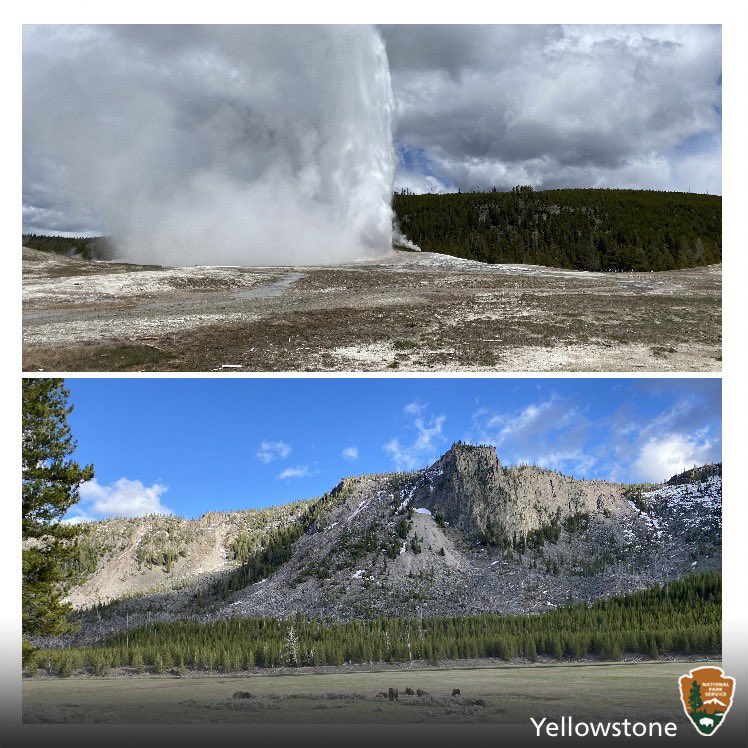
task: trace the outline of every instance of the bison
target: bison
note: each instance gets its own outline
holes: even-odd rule
[[[415,695],[415,691],[412,689],[408,687],[406,687],[405,690],[405,695]]]
[[[704,717],[699,720],[699,724],[704,727],[708,727],[710,728],[714,726],[714,720],[708,717]]]
[[[487,705],[486,701],[482,699],[467,699],[464,703],[469,706],[474,706],[481,707],[485,708]]]
[[[455,688],[454,690],[453,688],[452,695],[453,697],[460,696],[461,694],[461,692],[459,688]]]
[[[236,691],[233,695],[233,699],[252,699],[256,697],[248,691]]]
[[[427,691],[420,689],[416,689],[416,693],[418,697],[425,697],[430,695]]]
[[[394,701],[398,700],[399,696],[399,692],[397,688],[390,687],[388,690],[388,697],[390,701]]]

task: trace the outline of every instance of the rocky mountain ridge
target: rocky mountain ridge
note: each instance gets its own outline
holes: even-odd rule
[[[600,597],[646,587],[696,571],[719,571],[721,555],[721,469],[696,472],[680,483],[640,486],[577,479],[533,466],[503,467],[493,447],[456,444],[429,468],[412,472],[346,478],[331,492],[318,500],[296,504],[292,512],[275,511],[273,529],[258,532],[242,550],[243,555],[213,566],[211,573],[189,579],[183,573],[177,588],[119,601],[105,608],[106,626],[98,613],[95,627],[90,616],[83,616],[83,633],[97,627],[102,634],[121,627],[126,616],[130,626],[144,620],[196,617],[204,620],[235,616],[290,616],[296,613],[338,620],[384,616],[420,616],[542,612],[575,600],[591,601]],[[104,564],[70,595],[82,607],[97,602],[87,595],[111,566]],[[158,573],[174,578],[190,551],[167,572],[163,567]],[[227,533],[214,542],[225,550]]]

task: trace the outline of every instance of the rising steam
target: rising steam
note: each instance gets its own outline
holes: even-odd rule
[[[175,27],[26,27],[24,38],[24,186],[38,210],[48,209],[92,223],[115,239],[118,255],[134,261],[173,264],[301,264],[332,263],[385,255],[393,245],[391,199],[395,166],[392,139],[393,102],[387,58],[382,40],[372,27],[179,26]]]

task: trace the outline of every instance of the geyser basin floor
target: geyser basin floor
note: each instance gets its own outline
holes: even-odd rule
[[[644,662],[635,664],[555,666],[548,665],[417,670],[380,672],[346,672],[318,674],[307,672],[286,676],[255,674],[209,677],[189,675],[183,678],[163,676],[23,679],[23,722],[187,723],[192,722],[280,724],[473,723],[529,724],[530,717],[573,714],[576,719],[622,719],[674,721],[687,730],[674,684],[682,673],[702,662]],[[406,687],[428,691],[429,697],[403,696],[393,703],[376,695],[391,686],[399,688],[402,695]],[[256,695],[254,700],[234,700],[231,695],[241,689]],[[451,698],[453,687],[462,690],[460,698]],[[469,700],[483,699],[485,706],[469,704]]]
[[[228,364],[246,371],[717,371],[721,369],[721,266],[659,273],[586,273],[528,266],[486,265],[435,254],[398,252],[383,261],[331,267],[255,268],[190,267],[164,268],[75,260],[23,249],[24,370],[32,371],[216,371]]]

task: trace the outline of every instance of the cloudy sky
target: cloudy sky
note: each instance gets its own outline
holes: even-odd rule
[[[713,379],[656,380],[590,379],[387,379],[284,380],[270,379],[74,379],[66,380],[75,409],[69,420],[79,443],[77,460],[95,465],[96,478],[81,489],[82,500],[68,516],[95,519],[113,515],[134,516],[153,512],[197,516],[209,510],[259,507],[324,494],[346,475],[427,467],[456,441],[495,445],[502,464],[537,464],[581,477],[598,477],[627,482],[661,481],[687,467],[721,460],[721,383]]]
[[[419,192],[530,184],[536,187],[631,187],[721,193],[721,28],[700,26],[523,26],[451,26],[383,27],[397,107],[397,140],[400,157],[397,184]]]
[[[395,186],[420,192],[530,185],[537,187],[631,187],[721,193],[721,28],[702,26],[381,26],[389,60],[395,103],[394,137],[397,160]],[[126,168],[102,174],[91,150],[100,136],[107,153],[129,138],[152,160],[165,158],[155,134],[172,125],[171,110],[189,124],[179,130],[184,159],[194,158],[191,118],[196,117],[201,128],[217,126],[205,112],[221,113],[221,137],[200,141],[200,151],[227,147],[228,156],[212,155],[236,168],[236,133],[251,130],[257,122],[226,122],[233,110],[224,103],[245,99],[247,91],[228,90],[222,103],[223,80],[236,80],[231,67],[239,57],[246,63],[240,40],[232,39],[217,57],[211,41],[200,54],[201,35],[194,29],[168,32],[129,26],[115,32],[86,28],[60,41],[60,32],[51,27],[27,30],[24,42],[24,229],[80,232],[101,230],[101,219],[91,202],[104,185],[135,178]],[[297,105],[314,87],[304,82],[301,94],[283,98],[294,86],[287,68],[276,79],[265,70],[255,79],[245,71],[241,80],[255,86],[278,122],[292,122]],[[143,93],[114,104],[112,94],[123,86]],[[71,183],[84,194],[87,183],[93,187],[93,198],[70,201]],[[264,66],[270,58],[281,69],[289,56],[260,55]],[[181,52],[188,35],[191,53],[187,61]],[[73,95],[65,87],[78,81],[80,91]],[[98,117],[102,127],[90,129],[88,120]],[[179,108],[170,107],[167,97],[178,97]],[[181,163],[178,151],[170,148],[173,163]],[[82,52],[87,46],[100,50],[91,56]],[[144,127],[131,127],[141,117]],[[95,134],[76,138],[75,132]],[[103,132],[116,136],[110,143]]]

